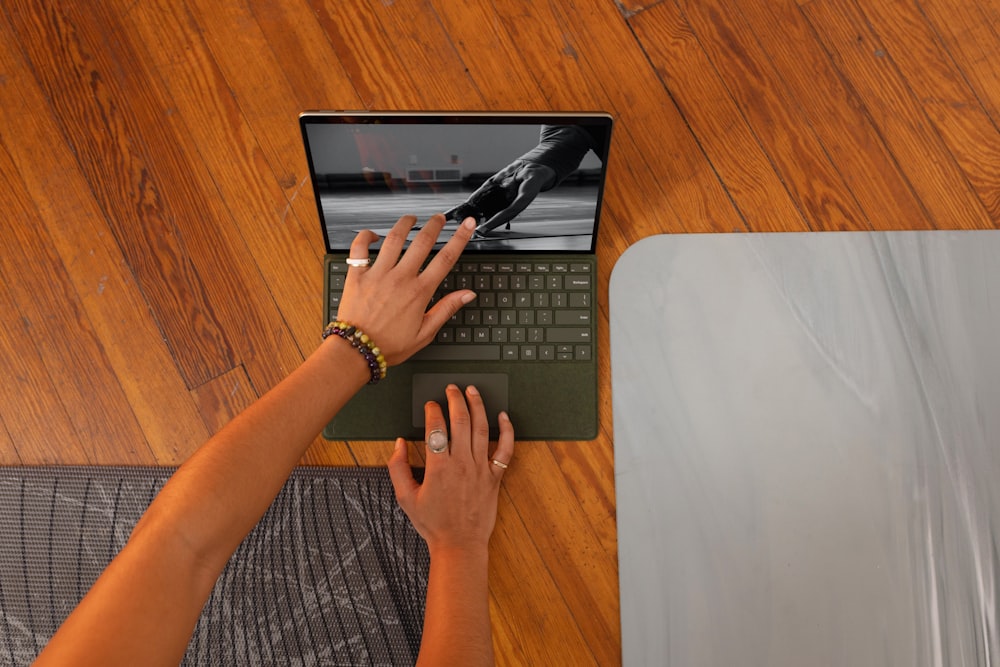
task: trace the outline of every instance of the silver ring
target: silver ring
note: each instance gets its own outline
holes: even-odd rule
[[[368,267],[371,262],[371,258],[350,258],[350,257],[346,259],[346,263],[350,266],[355,267]]]
[[[502,462],[496,459],[494,459],[490,462],[494,465],[503,470],[506,470],[509,466],[509,464],[505,463]]]
[[[437,454],[445,452],[448,448],[448,438],[445,432],[439,429],[435,429],[428,434],[427,441],[427,445],[431,452]]]

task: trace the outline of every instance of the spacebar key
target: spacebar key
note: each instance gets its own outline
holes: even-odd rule
[[[443,361],[495,361],[501,358],[500,345],[473,345],[453,344],[451,345],[431,345],[419,351],[412,356],[412,360]]]

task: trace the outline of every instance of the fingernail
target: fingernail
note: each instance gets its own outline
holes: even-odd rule
[[[462,294],[461,298],[462,304],[466,304],[470,303],[477,298],[477,294],[472,292]]]
[[[510,417],[506,411],[501,411],[499,414],[499,418],[500,418],[508,422],[510,421]]]
[[[476,228],[476,224],[475,219],[471,217],[468,217],[463,220],[462,226],[469,230],[473,230]]]
[[[477,389],[474,385],[471,385],[467,386],[466,390],[468,394],[474,396],[478,396],[479,394],[478,390]]]
[[[396,439],[395,445],[395,449],[397,452],[403,449],[406,445],[405,440],[401,437],[400,437]]]

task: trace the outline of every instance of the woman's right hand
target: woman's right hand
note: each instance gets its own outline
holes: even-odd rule
[[[451,425],[448,447],[437,453],[427,446],[425,479],[421,485],[415,481],[408,460],[405,440],[398,438],[395,450],[389,462],[389,470],[398,502],[428,546],[432,556],[440,550],[485,550],[495,524],[500,483],[512,458],[514,449],[514,430],[508,415],[502,411],[499,416],[499,437],[494,451],[490,454],[489,423],[482,397],[474,386],[466,387],[465,396],[457,386],[449,385],[446,390]],[[448,437],[449,431],[440,406],[433,401],[425,405],[426,439],[430,440],[436,431]]]

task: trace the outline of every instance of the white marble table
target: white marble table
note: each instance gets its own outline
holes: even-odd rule
[[[997,665],[1000,656],[1000,232],[907,232],[660,236],[647,238],[629,249],[615,266],[610,289],[612,373],[624,665],[637,665]]]

